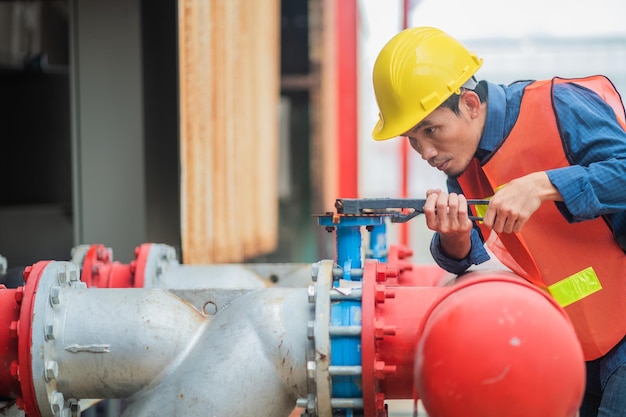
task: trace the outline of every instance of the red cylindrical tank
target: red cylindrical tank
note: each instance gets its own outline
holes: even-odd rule
[[[534,416],[571,417],[575,416],[582,400],[585,384],[585,370],[583,354],[574,330],[564,310],[546,293],[515,276],[502,272],[494,275],[474,273],[465,278],[449,292],[434,303],[425,317],[418,336],[419,340],[415,363],[415,378],[416,396],[421,399],[430,417],[523,417]]]

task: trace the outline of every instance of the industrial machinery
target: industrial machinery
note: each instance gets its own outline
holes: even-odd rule
[[[337,200],[336,211],[318,216],[319,224],[335,234],[336,258],[309,264],[236,264],[196,266],[179,264],[174,249],[166,245],[147,243],[137,247],[133,261],[125,265],[114,260],[111,249],[99,244],[74,247],[71,261],[41,261],[20,270],[22,281],[0,288],[0,414],[11,416],[75,417],[102,399],[125,399],[124,416],[217,416],[221,417],[280,416],[326,417],[341,416],[386,417],[388,400],[405,399],[421,400],[430,417],[526,416],[575,417],[584,389],[584,360],[568,316],[548,294],[506,270],[476,270],[457,277],[430,265],[410,264],[411,251],[402,246],[386,245],[386,229],[390,223],[408,220],[420,211],[414,200]],[[5,263],[0,276],[8,276]]]

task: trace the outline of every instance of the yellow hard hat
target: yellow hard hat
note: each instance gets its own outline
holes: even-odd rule
[[[432,27],[417,27],[403,30],[392,38],[381,50],[374,65],[373,74],[374,90],[379,110],[379,120],[371,134],[375,140],[387,140],[403,134],[414,127],[454,93],[458,94],[462,86],[471,79],[482,64],[482,59],[471,53],[457,40],[440,30]]]

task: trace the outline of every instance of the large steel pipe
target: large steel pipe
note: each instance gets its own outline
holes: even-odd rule
[[[80,275],[77,265],[69,262],[41,262],[25,270],[26,285],[15,290],[2,289],[0,293],[4,308],[0,325],[8,331],[8,337],[0,339],[6,360],[0,373],[0,399],[16,402],[16,406],[30,416],[60,417],[80,414],[80,407],[91,399],[127,399],[128,407],[124,414],[130,416],[148,416],[159,415],[184,416],[209,415],[248,416],[261,409],[273,416],[287,416],[293,411],[297,398],[307,393],[306,352],[308,347],[307,326],[312,316],[306,288],[172,290],[133,288],[89,288],[77,279]]]
[[[306,394],[306,374],[307,324],[311,314],[305,289],[270,289],[250,293],[237,299],[213,319],[210,326],[200,336],[185,358],[156,385],[130,399],[131,403],[123,415],[136,417],[161,415],[176,416],[215,416],[246,417],[259,414],[278,417],[291,415],[298,397]]]

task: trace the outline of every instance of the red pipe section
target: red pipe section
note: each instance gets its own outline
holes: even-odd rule
[[[14,400],[21,396],[21,389],[18,378],[18,334],[20,311],[19,303],[23,295],[23,286],[16,289],[8,289],[4,286],[0,284],[0,392],[6,398]]]
[[[389,399],[406,399],[413,397],[413,368],[415,347],[420,320],[434,300],[446,291],[445,287],[398,286],[394,283],[398,276],[398,271],[374,260],[366,260],[364,268],[364,274],[362,282],[362,371],[364,415],[368,417],[386,417],[385,401]]]
[[[32,319],[35,313],[33,308],[39,281],[48,261],[43,261],[25,268],[24,273],[25,285],[13,290],[0,285],[0,351],[1,355],[0,370],[0,398],[14,400],[18,408],[24,411],[26,416],[40,416],[33,384],[31,348],[32,344]]]
[[[357,82],[357,51],[358,47],[357,38],[357,0],[331,1],[335,8],[336,55],[337,75],[337,116],[338,172],[339,179],[338,190],[339,195],[346,198],[358,198],[358,133]]]
[[[443,297],[436,301],[425,315],[419,332],[415,368],[415,388],[430,417],[482,417],[490,415],[516,417],[538,416],[571,417],[575,416],[581,403],[585,387],[585,368],[582,350],[568,316],[550,295],[513,274],[492,273],[471,273]]]
[[[117,261],[113,261],[109,250],[103,244],[95,244],[90,246],[86,253],[81,266],[81,279],[88,287],[107,288],[143,288],[145,280],[145,268],[152,244],[149,243],[138,246],[135,250],[135,259],[128,264],[123,264]]]
[[[507,271],[480,271],[469,273],[445,286],[397,286],[398,271],[374,260],[367,260],[364,268],[362,306],[362,360],[364,412],[369,417],[386,417],[384,405],[386,399],[421,399],[430,417],[477,417],[506,415],[513,417],[548,415],[554,417],[573,417],[581,403],[585,384],[584,360],[578,339],[564,310],[545,292]],[[437,274],[428,269],[431,279],[437,279]],[[413,271],[420,274],[417,266]]]

